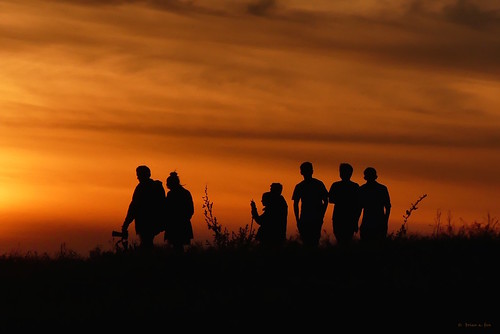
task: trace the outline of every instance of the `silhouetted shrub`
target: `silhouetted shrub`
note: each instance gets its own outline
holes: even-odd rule
[[[208,196],[208,189],[206,185],[205,190],[205,194],[203,197],[203,205],[205,221],[209,230],[213,231],[213,243],[207,241],[207,245],[211,247],[224,248],[247,248],[253,246],[255,243],[254,239],[255,235],[254,231],[248,224],[242,227],[241,226],[237,232],[232,231],[231,233],[224,227],[220,224],[213,212],[213,203]]]

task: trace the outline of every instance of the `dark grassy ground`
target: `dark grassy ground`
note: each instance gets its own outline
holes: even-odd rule
[[[38,256],[3,256],[0,260],[0,330],[49,329],[104,331],[131,331],[141,327],[171,332],[179,326],[186,332],[205,331],[232,332],[272,330],[281,332],[344,332],[397,330],[403,333],[415,330],[446,333],[459,329],[466,331],[480,325],[482,330],[494,331],[499,329],[500,276],[499,272],[500,242],[499,237],[467,238],[433,238],[392,239],[380,245],[355,244],[344,248],[329,244],[316,250],[306,250],[298,242],[291,242],[277,252],[241,247],[222,249],[193,247],[183,254],[175,254],[161,247],[149,255],[134,251],[125,253],[97,252],[87,258],[65,254],[58,258]]]

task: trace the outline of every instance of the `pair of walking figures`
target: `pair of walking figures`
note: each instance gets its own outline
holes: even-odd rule
[[[154,238],[163,231],[164,233],[164,240],[177,251],[183,251],[185,245],[188,245],[193,237],[193,231],[191,221],[194,211],[194,206],[191,194],[180,182],[178,175],[175,171],[170,173],[169,177],[165,180],[168,190],[166,194],[162,182],[151,178],[151,172],[148,166],[143,165],[136,168],[136,174],[139,182],[134,191],[122,228],[122,235],[128,235],[128,227],[135,220],[135,231],[139,238],[141,249],[152,249]]]

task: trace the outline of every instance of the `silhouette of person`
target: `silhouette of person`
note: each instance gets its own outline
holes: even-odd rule
[[[313,173],[313,166],[311,162],[303,162],[300,167],[301,176],[305,179],[296,185],[292,196],[294,212],[300,237],[305,246],[318,247],[320,239],[324,216],[328,205],[328,191],[322,181],[312,177]],[[299,208],[299,201],[300,203],[300,211]]]
[[[339,173],[341,180],[332,183],[329,192],[329,202],[334,204],[332,218],[333,232],[338,244],[343,244],[351,242],[354,235],[358,230],[358,223],[361,213],[361,209],[359,201],[359,184],[350,180],[353,173],[353,169],[351,165],[347,163],[341,163],[339,166]]]
[[[255,238],[257,239],[262,246],[269,247],[275,247],[283,244],[286,239],[286,229],[288,210],[286,201],[283,202],[280,188],[281,184],[276,184],[275,186],[271,186],[272,191],[265,192],[262,196],[263,213],[259,215],[255,202],[251,201],[251,213],[253,218],[259,226],[259,228]]]
[[[270,185],[270,191],[273,196],[273,202],[275,202],[279,209],[281,218],[279,221],[279,225],[280,237],[282,241],[286,240],[287,221],[288,215],[288,205],[285,199],[282,195],[283,187],[281,183],[275,182]]]
[[[163,208],[164,210],[165,192],[161,181],[151,179],[151,172],[148,166],[143,165],[136,167],[136,173],[139,183],[134,190],[131,202],[130,202],[126,217],[122,226],[122,232],[127,235],[129,226],[135,219],[135,231],[140,240],[140,248],[145,249],[152,249],[154,238],[161,231]]]
[[[192,228],[191,219],[194,213],[194,205],[191,193],[184,186],[180,184],[180,180],[177,173],[175,171],[170,173],[170,174],[166,181],[167,187],[169,190],[166,196],[166,218],[164,238],[176,251],[183,252],[185,245],[189,245],[193,236],[193,230]]]
[[[377,182],[377,172],[373,167],[369,167],[364,170],[364,178],[367,182],[359,187],[360,203],[363,214],[360,229],[360,236],[361,240],[369,241],[376,240],[382,240],[386,238],[388,227],[388,222],[391,209],[390,197],[387,187]]]

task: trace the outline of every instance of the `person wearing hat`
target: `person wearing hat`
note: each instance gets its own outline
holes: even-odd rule
[[[383,240],[386,238],[388,229],[388,224],[391,208],[391,204],[388,189],[385,185],[381,184],[376,181],[378,177],[375,168],[369,167],[364,170],[365,184],[361,185],[359,191],[360,203],[362,210],[362,219],[360,227],[360,239],[366,241]]]

